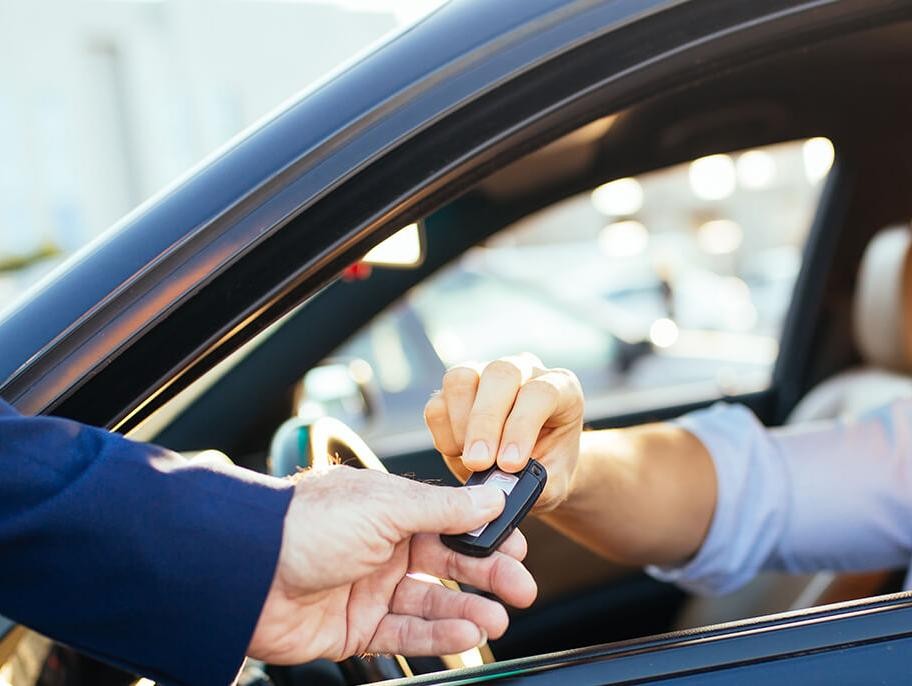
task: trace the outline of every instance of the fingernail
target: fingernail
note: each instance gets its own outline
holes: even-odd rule
[[[488,637],[486,632],[485,630],[480,628],[481,638],[480,642],[477,644],[476,648],[480,648],[484,646],[487,641]]]
[[[517,444],[511,443],[505,449],[501,457],[503,464],[513,466],[518,465],[521,459]]]
[[[472,444],[470,450],[466,456],[466,461],[467,461],[473,464],[484,464],[490,459],[490,453],[488,447],[484,441],[479,440]]]
[[[504,501],[504,497],[500,489],[493,486],[485,485],[478,485],[466,488],[473,502],[473,508],[480,511],[493,510],[501,507]]]

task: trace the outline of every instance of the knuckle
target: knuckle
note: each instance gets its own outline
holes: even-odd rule
[[[426,404],[424,410],[424,419],[429,423],[443,419],[448,416],[447,406],[445,400],[440,396],[434,396]]]
[[[498,589],[502,588],[502,581],[506,572],[505,566],[507,563],[507,557],[501,553],[495,553],[494,561],[490,569],[488,578],[490,590],[496,594]]]
[[[433,616],[437,603],[436,604],[437,597],[435,593],[429,588],[424,590],[424,594],[421,600],[421,608],[422,616],[426,617]]]
[[[525,385],[523,390],[528,393],[533,393],[542,397],[552,402],[557,400],[560,394],[560,389],[551,381],[540,377],[531,380]]]
[[[459,615],[465,617],[471,616],[473,606],[480,608],[484,606],[485,599],[479,596],[469,593],[460,593],[455,599],[455,608]]]
[[[403,646],[411,645],[413,638],[413,633],[410,623],[404,621],[399,624],[396,633],[396,645]]]
[[[478,384],[479,380],[478,374],[474,369],[464,366],[458,366],[450,369],[445,373],[442,382],[444,391],[449,393],[456,392],[464,392],[468,390],[474,391]]]
[[[522,371],[515,363],[502,359],[493,361],[486,366],[484,370],[484,375],[511,383],[518,386],[522,379]]]
[[[455,581],[465,580],[466,582],[473,577],[473,568],[472,559],[460,554],[454,553],[449,557],[447,569],[449,573],[449,577]]]
[[[530,363],[534,367],[540,369],[544,368],[544,365],[542,361],[539,356],[534,353],[528,351],[524,351],[518,356]]]
[[[451,549],[447,549],[444,554],[445,556],[443,560],[443,568],[446,572],[446,576],[452,579],[459,577],[462,572],[461,559],[460,555]]]
[[[556,371],[563,379],[564,384],[566,384],[567,397],[567,401],[570,407],[574,409],[581,409],[584,404],[584,392],[581,384],[575,373],[567,369],[557,369]]]
[[[571,370],[563,368],[559,368],[552,370],[556,373],[563,377],[575,392],[582,394],[582,389],[581,384],[576,374]]]

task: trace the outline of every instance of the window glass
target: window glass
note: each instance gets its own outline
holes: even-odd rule
[[[543,209],[509,226],[412,290],[339,349],[334,357],[366,362],[371,371],[366,393],[374,398],[369,417],[348,417],[383,456],[427,445],[421,410],[428,395],[439,386],[443,369],[464,360],[483,361],[527,350],[540,356],[546,365],[571,368],[580,378],[586,393],[588,416],[597,418],[766,388],[778,353],[778,341],[790,300],[819,191],[833,160],[833,146],[825,139],[815,138],[726,155],[715,155],[632,178],[617,179]]]

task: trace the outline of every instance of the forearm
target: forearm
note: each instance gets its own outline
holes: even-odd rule
[[[677,425],[661,425],[584,435],[578,470],[566,501],[547,518],[556,526],[605,556],[622,562],[654,565],[649,572],[699,593],[723,594],[739,587],[764,568],[806,573],[825,569],[858,571],[906,565],[912,552],[912,535],[906,523],[912,518],[912,452],[908,427],[912,422],[912,401],[899,401],[859,419],[769,430],[744,406],[721,405],[683,417]]]
[[[685,429],[669,424],[651,424],[627,429],[584,432],[581,438],[579,459],[566,500],[553,511],[543,516],[544,520],[577,541],[608,558],[627,564],[675,564],[688,559],[698,550],[708,531],[716,501],[716,476],[710,455],[701,442]]]

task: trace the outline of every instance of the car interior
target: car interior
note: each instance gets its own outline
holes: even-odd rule
[[[348,271],[177,396],[130,435],[186,453],[216,448],[246,467],[285,475],[302,465],[276,459],[276,430],[294,416],[304,426],[322,414],[342,419],[359,433],[391,472],[438,483],[455,483],[420,428],[420,409],[447,365],[476,349],[509,355],[514,340],[550,338],[544,344],[581,351],[593,325],[592,355],[613,356],[582,381],[596,398],[587,411],[587,427],[608,428],[669,419],[722,400],[747,404],[769,427],[845,417],[912,393],[912,351],[906,345],[912,302],[909,219],[912,215],[912,21],[858,31],[730,68],[720,64],[714,75],[644,97],[618,112],[608,112],[509,164],[422,218],[422,255],[406,268],[376,266]],[[499,660],[620,640],[899,590],[897,569],[871,574],[796,577],[768,574],[726,598],[699,598],[600,558],[530,517],[523,526],[529,545],[528,566],[539,582],[540,598],[531,609],[513,612],[509,632],[489,646]],[[493,322],[475,346],[432,323],[432,314],[477,317],[494,292],[533,300],[539,323]],[[275,684],[356,683],[361,677],[322,664],[268,671]],[[113,683],[91,661],[56,647],[57,660],[85,676],[65,683]],[[345,392],[321,404],[314,369],[344,384]],[[732,315],[723,321],[713,317],[720,284],[732,291]],[[649,239],[636,255],[612,252],[613,237],[637,244],[645,230]],[[438,660],[409,660],[415,674],[442,668]],[[391,424],[394,410],[419,422],[419,426]],[[675,200],[667,207],[649,205],[652,192]],[[623,328],[618,322],[645,309],[650,315]],[[610,281],[642,257],[626,283]],[[697,170],[703,167],[709,180],[701,198]],[[738,194],[741,209],[737,215],[725,203]],[[574,297],[592,286],[591,303]],[[771,160],[778,180],[768,178]]]

